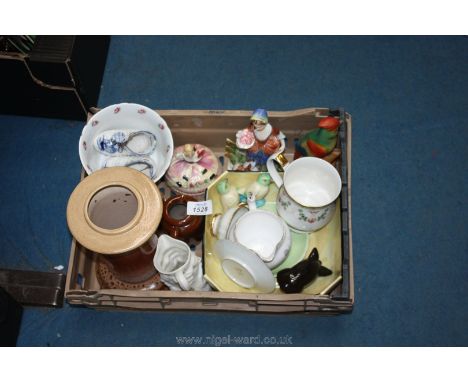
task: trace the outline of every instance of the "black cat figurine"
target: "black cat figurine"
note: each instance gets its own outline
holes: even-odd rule
[[[286,293],[300,293],[306,285],[315,280],[317,276],[328,276],[332,274],[331,270],[321,265],[321,261],[319,259],[319,254],[317,248],[314,248],[308,258],[298,263],[291,268],[281,270],[277,275],[277,280],[281,290]]]

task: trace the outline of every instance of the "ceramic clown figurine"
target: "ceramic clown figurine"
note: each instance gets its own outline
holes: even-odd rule
[[[274,153],[283,151],[285,147],[285,136],[279,130],[272,127],[268,122],[268,118],[267,111],[263,109],[256,109],[253,113],[250,119],[250,123],[248,127],[237,132],[236,137],[236,146],[240,149],[246,150],[246,161],[250,166],[246,169],[261,171],[265,170],[267,159]]]

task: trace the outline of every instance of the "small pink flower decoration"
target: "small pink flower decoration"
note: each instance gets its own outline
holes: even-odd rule
[[[158,125],[161,130],[164,130],[164,125],[160,123],[159,125]]]
[[[253,133],[253,132],[246,128],[246,129],[241,130],[236,133],[236,144],[239,148],[243,149],[247,149],[253,146],[255,142],[255,137]]]
[[[99,123],[98,120],[94,120],[92,123],[92,125],[93,127],[97,125]]]
[[[144,109],[139,109],[138,112],[140,114],[145,114],[146,112],[146,110]]]
[[[114,110],[114,112],[115,114],[119,112],[121,109],[120,107],[116,107]]]

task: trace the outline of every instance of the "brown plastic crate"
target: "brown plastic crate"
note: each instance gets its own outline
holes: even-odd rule
[[[69,304],[82,305],[99,309],[154,310],[185,310],[263,312],[281,313],[302,312],[324,315],[338,314],[352,311],[354,300],[354,291],[351,218],[351,116],[342,110],[332,110],[325,108],[309,108],[283,112],[269,112],[269,122],[284,132],[288,140],[286,156],[291,156],[293,152],[294,140],[317,123],[319,119],[329,115],[339,116],[343,122],[340,128],[338,146],[341,150],[341,157],[335,162],[342,178],[341,211],[342,283],[329,294],[320,295],[298,294],[262,294],[214,292],[190,292],[101,289],[95,276],[96,256],[85,249],[73,239],[71,247],[69,265],[66,283],[65,296]],[[235,136],[236,131],[248,126],[251,111],[205,110],[161,110],[157,111],[166,121],[170,127],[176,146],[190,142],[203,144],[209,147],[218,155],[222,157],[226,138]],[[201,246],[197,248],[199,256]]]

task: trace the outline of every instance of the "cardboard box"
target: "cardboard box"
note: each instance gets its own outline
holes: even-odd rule
[[[97,103],[106,61],[108,48],[110,41],[110,36],[37,36],[34,46],[29,54],[0,52],[0,97],[2,101],[0,105],[0,114],[11,114],[79,120],[85,121],[90,108]]]
[[[172,310],[234,311],[253,312],[272,312],[276,313],[301,312],[329,315],[350,312],[353,308],[354,292],[351,217],[351,116],[342,110],[332,110],[324,108],[309,108],[300,110],[281,112],[269,112],[269,122],[284,132],[288,140],[286,156],[292,156],[295,139],[312,127],[316,126],[319,119],[330,115],[339,116],[343,122],[340,128],[338,146],[341,150],[341,157],[335,162],[341,176],[343,185],[340,203],[341,225],[342,271],[342,283],[328,294],[313,295],[303,294],[263,294],[212,292],[189,292],[101,289],[95,275],[96,255],[83,248],[74,240],[72,242],[65,294],[68,303],[103,309]],[[233,138],[237,130],[248,126],[251,111],[201,110],[161,110],[157,112],[168,122],[176,146],[187,143],[201,143],[211,148],[218,155],[222,157],[226,138]],[[197,255],[202,256],[201,244],[197,249]]]

